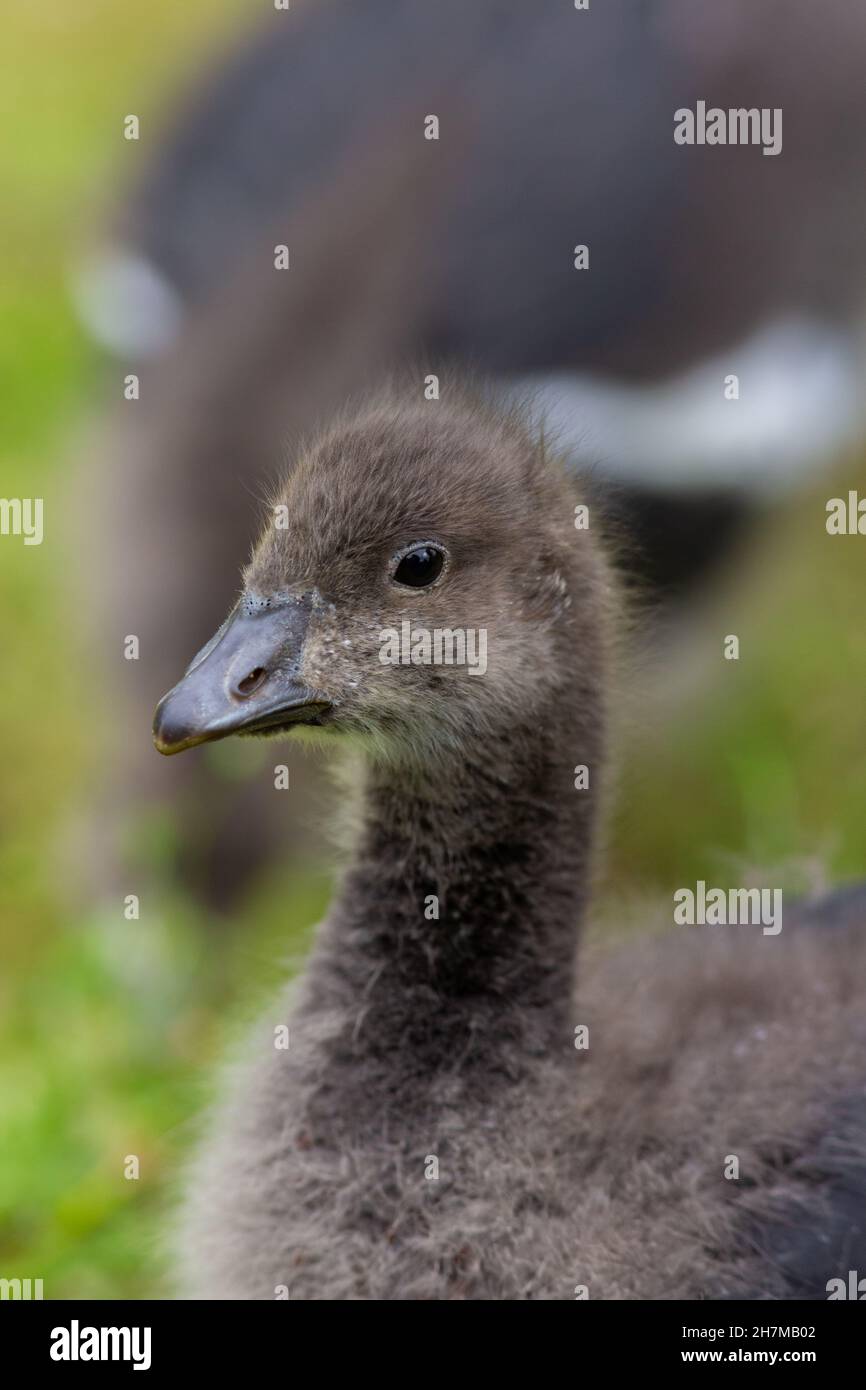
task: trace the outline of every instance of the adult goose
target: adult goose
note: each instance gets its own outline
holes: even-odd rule
[[[238,505],[238,482],[255,494],[272,488],[286,442],[403,361],[456,362],[495,376],[503,396],[535,394],[576,464],[590,457],[610,477],[632,541],[623,557],[666,620],[702,588],[779,493],[833,458],[862,425],[866,191],[866,11],[859,0],[730,0],[707,6],[688,0],[606,0],[579,11],[566,0],[520,5],[510,0],[319,0],[257,7],[218,61],[212,55],[171,119],[162,90],[141,106],[142,140],[123,160],[131,179],[104,248],[78,286],[86,322],[116,352],[115,397],[128,372],[140,374],[140,399],[118,405],[102,447],[86,450],[97,475],[77,487],[103,507],[98,527],[88,512],[89,589],[82,609],[93,614],[93,658],[126,725],[141,725],[203,631],[230,600],[236,567],[250,550],[252,509]],[[279,842],[279,826],[253,785],[222,775],[218,759],[183,760],[157,783],[144,745],[123,736],[112,753],[92,854],[99,892],[118,898],[129,881],[165,872],[146,860],[136,810],[207,805],[180,872],[198,900],[230,914]],[[675,112],[700,105],[779,115],[780,154],[766,158],[759,146],[677,144]],[[147,661],[120,663],[125,634],[136,633]],[[291,269],[274,270],[274,249],[284,244]]]
[[[156,711],[155,746],[167,755],[233,734],[282,735],[306,728],[322,744],[349,745],[356,779],[353,853],[301,979],[250,1039],[193,1165],[181,1227],[182,1290],[191,1296],[232,1299],[488,1299],[826,1297],[828,1281],[866,1267],[866,947],[863,894],[837,895],[823,931],[821,906],[791,912],[773,935],[758,926],[687,927],[575,970],[576,939],[588,902],[604,769],[618,604],[593,513],[574,512],[588,499],[524,421],[449,389],[439,403],[409,403],[395,390],[340,421],[302,454],[278,496],[229,618]],[[437,664],[435,633],[464,634]]]

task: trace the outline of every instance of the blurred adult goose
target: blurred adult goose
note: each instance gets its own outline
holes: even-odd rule
[[[166,755],[234,734],[304,736],[353,750],[357,823],[351,858],[301,979],[251,1039],[191,1170],[181,1234],[182,1290],[215,1298],[425,1299],[826,1297],[826,1282],[866,1263],[866,936],[861,893],[836,898],[826,930],[808,929],[803,909],[773,936],[754,926],[689,928],[575,970],[576,937],[587,907],[606,757],[618,605],[596,525],[574,526],[587,496],[521,420],[449,390],[439,403],[405,404],[396,391],[340,421],[302,454],[280,493],[227,621],[157,708],[154,741]]]
[[[157,788],[144,750],[130,735],[225,603],[253,535],[242,493],[272,487],[287,438],[319,425],[345,397],[405,360],[467,363],[496,377],[503,399],[536,394],[573,463],[591,459],[614,484],[632,543],[623,554],[650,598],[691,597],[777,490],[833,455],[859,428],[863,402],[859,331],[865,290],[866,12],[859,0],[766,0],[694,5],[691,0],[606,0],[581,11],[562,0],[516,6],[512,0],[365,0],[300,0],[285,11],[266,7],[186,89],[172,116],[162,90],[138,101],[143,136],[123,164],[133,171],[106,245],[78,281],[78,299],[90,327],[118,355],[113,381],[140,374],[140,400],[120,406],[87,494],[105,508],[96,527],[87,515],[97,661],[108,655],[119,727],[110,802],[96,838],[101,874],[113,859],[108,837],[145,800],[197,807],[200,836],[188,849],[185,879],[216,910],[240,893],[276,839],[269,804],[251,784],[219,777],[216,759],[174,771]],[[766,158],[760,146],[677,144],[675,112],[699,104],[780,112],[781,153]],[[125,634],[138,635],[144,660],[116,667]],[[275,246],[286,245],[291,269],[274,271]],[[727,375],[739,376],[739,399],[725,397]],[[575,269],[575,247],[586,246],[588,269]],[[161,623],[166,604],[177,614],[171,633]],[[131,878],[127,868],[113,882],[114,897]],[[194,555],[194,586],[179,555]],[[146,839],[126,831],[123,847]]]

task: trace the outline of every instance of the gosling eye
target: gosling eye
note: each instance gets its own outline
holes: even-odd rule
[[[400,585],[413,588],[421,588],[431,585],[441,575],[445,561],[445,553],[440,547],[430,544],[420,544],[412,547],[400,556],[392,573],[393,580]]]

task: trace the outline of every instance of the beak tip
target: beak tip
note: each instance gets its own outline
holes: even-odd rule
[[[160,702],[155,713],[152,732],[154,745],[157,751],[165,756],[169,756],[181,751],[188,745],[188,732],[177,727],[177,722],[167,717],[168,712],[167,707],[170,701],[171,694],[164,696]]]
[[[247,731],[264,733],[277,724],[302,721],[310,706],[320,710],[323,702],[299,680],[294,664],[285,660],[287,649],[297,658],[303,644],[310,604],[279,605],[253,616],[233,614],[193,662],[181,680],[160,699],[153,720],[153,746],[162,756],[172,756],[198,745]],[[233,681],[232,676],[248,672],[270,676],[259,693],[260,682],[248,688],[248,681]]]

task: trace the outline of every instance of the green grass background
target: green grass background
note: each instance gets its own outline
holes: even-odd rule
[[[201,1103],[210,1061],[283,971],[283,958],[302,949],[328,895],[325,870],[260,883],[243,908],[243,929],[215,936],[190,902],[175,894],[157,921],[120,923],[79,902],[66,867],[100,752],[80,715],[89,690],[67,604],[69,550],[56,535],[74,440],[97,395],[98,364],[69,307],[67,272],[136,148],[122,141],[121,122],[129,110],[158,118],[168,93],[251,5],[231,0],[148,0],[146,7],[109,0],[7,0],[4,19],[5,74],[0,90],[0,181],[5,202],[0,278],[0,494],[45,497],[47,540],[40,548],[0,539],[0,760],[0,1277],[43,1277],[47,1297],[144,1297],[164,1290],[161,1244],[171,1186]],[[702,626],[702,677],[665,712],[662,700],[637,700],[622,746],[619,801],[612,819],[600,917],[618,921],[625,903],[663,896],[698,877],[732,883],[752,866],[775,866],[806,881],[863,874],[866,813],[863,700],[866,683],[866,539],[825,536],[824,499],[866,479],[861,458],[840,461],[835,477],[779,516]],[[741,635],[741,663],[721,661],[721,634]],[[138,1154],[143,1176],[135,1183],[123,1177],[123,1156]]]

